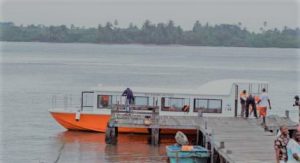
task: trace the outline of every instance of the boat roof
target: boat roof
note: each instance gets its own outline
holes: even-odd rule
[[[146,87],[130,87],[130,88],[134,93],[149,94],[158,94],[187,95],[219,95],[223,96],[230,95],[231,93],[232,88],[234,85],[251,84],[270,84],[266,81],[255,80],[239,79],[224,79],[220,80],[217,80],[208,82],[198,87],[192,88],[168,88],[150,87],[144,86]],[[122,92],[128,87],[122,86],[110,86],[99,84],[98,83],[98,87],[92,88],[93,91],[112,92]]]

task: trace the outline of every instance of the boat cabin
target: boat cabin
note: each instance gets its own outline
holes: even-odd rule
[[[226,79],[224,80],[220,80],[209,82],[199,87],[196,87],[192,89],[174,89],[158,88],[136,87],[129,87],[133,92],[134,99],[133,104],[130,105],[130,109],[137,110],[150,110],[156,107],[159,109],[159,115],[176,116],[198,116],[200,111],[205,116],[238,116],[240,113],[240,106],[239,95],[242,90],[246,90],[248,94],[256,95],[260,94],[262,89],[265,88],[268,92],[268,82],[263,81],[251,80]],[[126,96],[121,96],[126,87],[116,87],[99,85],[98,87],[91,89],[91,91],[83,91],[81,98],[81,112],[92,112],[98,114],[111,114],[111,109],[118,106],[125,109],[126,103]]]

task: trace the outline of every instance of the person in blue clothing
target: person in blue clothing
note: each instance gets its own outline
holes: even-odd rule
[[[126,96],[125,108],[128,113],[130,110],[130,105],[134,103],[134,98],[132,90],[129,88],[127,88],[122,94],[122,96]]]
[[[249,114],[249,107],[251,106],[254,113],[254,115],[257,119],[256,103],[255,102],[254,96],[253,98],[252,94],[249,94],[249,95],[246,100],[246,118],[248,118]]]

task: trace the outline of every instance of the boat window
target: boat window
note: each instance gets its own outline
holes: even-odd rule
[[[254,94],[259,94],[260,93],[260,89],[261,89],[259,84],[250,84],[249,87],[249,93]]]
[[[98,100],[97,107],[100,108],[107,108],[112,105],[112,96],[110,95],[98,95],[97,102]]]
[[[134,99],[134,105],[133,107],[132,105],[133,109],[138,110],[147,110],[152,107],[148,104],[150,104],[150,98],[145,96],[135,96]]]
[[[163,97],[161,98],[161,102],[162,110],[165,111],[174,111],[181,112],[188,111],[189,107],[189,99],[187,98],[175,98],[167,97]]]
[[[148,106],[149,104],[149,97],[141,96],[135,96],[134,99],[134,104],[140,106]]]
[[[262,93],[262,89],[264,88],[264,89],[268,90],[268,84],[249,84],[249,88],[248,92],[254,95],[258,95]]]
[[[92,108],[93,106],[94,92],[87,91],[83,91],[82,94],[82,101],[81,103],[82,109],[85,108]]]
[[[202,111],[204,113],[221,113],[222,111],[222,100],[220,99],[194,99],[194,112]]]
[[[112,105],[117,105],[120,100],[121,96],[112,96]]]
[[[149,105],[155,106],[155,98],[153,97],[149,97]]]

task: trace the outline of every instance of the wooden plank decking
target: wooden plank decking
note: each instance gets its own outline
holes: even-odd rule
[[[207,142],[209,142],[215,150],[226,162],[233,163],[275,163],[275,157],[274,144],[275,134],[265,130],[265,129],[260,126],[261,120],[257,119],[247,119],[236,117],[201,117],[179,116],[160,116],[157,114],[151,114],[149,113],[136,115],[133,113],[131,114],[121,113],[112,119],[114,127],[134,127],[162,129],[166,128],[173,129],[195,129],[201,132]],[[267,125],[269,130],[273,130],[278,129],[281,125],[285,124],[291,129],[296,129],[297,123],[291,121],[290,119],[276,116],[267,117]],[[144,124],[145,114],[148,114],[148,118],[153,122],[149,125]],[[224,147],[221,147],[221,142],[224,142]]]
[[[215,149],[225,160],[229,162],[240,163],[246,163],[244,162],[253,163],[275,163],[275,153],[273,148],[275,136],[271,132],[267,132],[262,128],[257,125],[257,119],[250,119],[246,120],[242,118],[208,118],[207,123],[208,129],[206,130],[208,133],[212,133],[212,139],[213,145]],[[220,148],[220,142],[224,142],[226,148]]]

